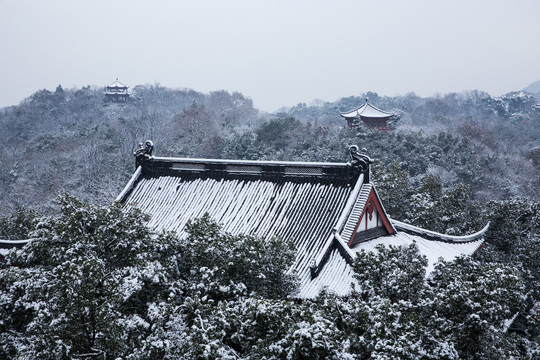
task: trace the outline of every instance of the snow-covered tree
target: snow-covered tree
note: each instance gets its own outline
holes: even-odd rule
[[[77,358],[124,357],[132,359],[155,359],[185,357],[224,357],[235,354],[252,354],[260,344],[260,333],[268,343],[277,342],[277,337],[270,334],[280,320],[275,311],[279,307],[284,315],[295,305],[285,298],[296,290],[296,278],[287,272],[294,260],[295,252],[290,242],[277,238],[263,239],[251,236],[227,234],[207,216],[191,221],[186,228],[188,235],[184,240],[170,233],[154,234],[145,226],[147,217],[136,209],[123,209],[118,204],[105,208],[86,204],[68,195],[60,197],[60,213],[56,216],[41,219],[32,235],[33,241],[18,251],[12,251],[8,258],[9,266],[0,269],[0,356],[7,358]],[[268,309],[269,320],[250,328],[242,335],[239,328],[229,325],[236,319],[242,325],[260,309]],[[285,335],[293,322],[289,319],[278,333]]]
[[[452,344],[436,334],[436,328],[431,328],[430,314],[427,309],[430,303],[428,288],[425,282],[427,259],[420,254],[416,244],[405,247],[389,247],[379,246],[376,252],[361,252],[354,263],[358,288],[354,289],[351,301],[355,316],[352,321],[370,358],[383,359],[459,359],[458,354]]]
[[[295,250],[291,241],[286,240],[276,237],[265,239],[247,235],[234,235],[224,232],[218,224],[206,214],[200,218],[190,221],[186,226],[187,238],[178,241],[175,247],[176,271],[176,277],[185,283],[189,294],[203,294],[218,300],[252,293],[269,298],[282,298],[292,293],[296,287],[295,275],[287,273],[288,268],[292,263],[295,257]]]
[[[370,358],[385,359],[457,359],[520,358],[527,353],[524,339],[506,333],[508,321],[525,306],[525,288],[518,270],[499,264],[483,264],[468,257],[463,257],[451,262],[440,261],[433,272],[426,277],[425,268],[427,261],[418,252],[415,244],[407,247],[379,247],[376,253],[361,253],[355,261],[354,267],[359,285],[351,297],[348,322],[351,329],[345,333],[356,332]]]
[[[24,239],[28,239],[30,232],[34,230],[37,214],[34,210],[20,206],[10,215],[5,217],[0,217],[0,239],[20,240]]]
[[[440,335],[452,342],[462,358],[467,359],[504,358],[520,358],[520,340],[506,334],[506,322],[523,309],[525,297],[525,289],[519,273],[516,269],[500,264],[483,264],[469,257],[461,257],[451,262],[439,261],[429,279],[431,303],[430,310],[434,322],[432,327],[438,331]]]
[[[6,269],[8,282],[2,292],[2,310],[8,313],[6,319],[16,326],[15,333],[20,333],[23,345],[17,349],[20,357],[37,358],[89,357],[104,354],[111,356],[122,354],[129,336],[125,322],[136,316],[125,307],[131,298],[142,291],[147,284],[160,284],[165,276],[155,254],[159,254],[160,238],[153,236],[145,224],[145,216],[137,210],[125,211],[116,205],[106,208],[87,205],[68,195],[60,197],[60,212],[58,216],[42,219],[32,236],[34,240],[19,251],[11,253],[10,263],[17,266]],[[23,320],[16,325],[13,316]],[[148,299],[138,305],[144,308]],[[140,326],[146,327],[145,321],[141,319]],[[3,343],[3,349],[9,344]]]

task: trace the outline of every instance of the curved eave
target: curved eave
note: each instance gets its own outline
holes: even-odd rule
[[[488,229],[489,227],[489,222],[485,227],[479,231],[475,233],[469,235],[461,236],[456,236],[443,234],[428,230],[408,224],[392,219],[391,218],[391,222],[397,230],[401,230],[412,233],[416,234],[436,240],[454,243],[464,243],[476,241],[482,238]]]
[[[357,116],[368,118],[390,118],[395,114],[388,112],[384,111],[374,106],[369,103],[365,103],[365,104],[353,110],[345,112],[340,112],[340,115],[345,118],[353,118]]]
[[[0,239],[0,257],[4,257],[5,256],[9,253],[11,249],[17,248],[21,248],[30,242],[35,239],[14,240],[8,240]]]
[[[14,240],[6,240],[0,239],[0,247],[4,246],[2,245],[11,246],[22,246],[33,240],[33,239]]]
[[[349,118],[358,116],[361,111],[366,107],[367,103],[359,107],[349,111],[344,112],[340,112],[340,114],[342,117]]]

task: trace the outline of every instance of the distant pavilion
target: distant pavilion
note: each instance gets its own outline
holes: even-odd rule
[[[358,118],[362,120],[367,127],[372,128],[378,129],[384,131],[391,130],[387,122],[395,114],[381,110],[370,104],[368,99],[366,97],[366,102],[361,106],[352,110],[345,112],[340,112],[340,115],[347,120],[348,127],[353,128],[353,121]]]
[[[108,101],[117,102],[127,102],[130,96],[128,90],[129,87],[119,82],[117,77],[115,82],[107,86],[104,93]]]

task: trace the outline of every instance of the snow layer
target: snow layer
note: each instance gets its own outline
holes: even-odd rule
[[[374,251],[376,246],[380,244],[387,246],[389,245],[400,246],[407,246],[415,242],[419,249],[419,252],[427,257],[428,261],[427,274],[431,273],[434,269],[434,264],[441,258],[446,261],[450,261],[461,255],[472,255],[483,245],[483,238],[477,240],[464,243],[456,243],[441,241],[430,240],[418,235],[409,234],[405,232],[397,232],[396,235],[385,236],[358,244],[352,249],[357,253],[362,250],[369,251]]]
[[[376,251],[376,246],[381,244],[385,246],[408,246],[414,242],[418,247],[421,254],[426,256],[428,260],[427,273],[431,273],[434,269],[434,264],[441,259],[450,261],[461,255],[472,255],[483,245],[483,239],[480,239],[466,243],[453,243],[441,241],[428,240],[418,235],[414,235],[403,232],[398,232],[394,235],[384,236],[372,240],[357,244],[352,250],[355,255],[363,250],[368,251]],[[340,253],[336,246],[332,251],[327,262],[318,276],[312,280],[308,281],[303,281],[303,286],[300,290],[298,297],[303,298],[314,298],[324,288],[334,293],[339,296],[346,296],[350,294],[351,288],[351,284],[356,283],[353,277],[354,273],[351,265],[346,261]]]
[[[205,177],[198,174],[183,176],[142,177],[124,202],[124,206],[136,206],[151,216],[149,225],[158,231],[171,230],[176,232],[181,236],[185,236],[184,227],[189,220],[200,217],[206,212],[214,219],[223,225],[223,229],[234,234],[248,234],[266,238],[277,236],[293,240],[297,249],[297,257],[292,269],[300,275],[302,283],[310,281],[309,262],[323,251],[343,210],[351,192],[351,187],[347,180],[340,183],[327,181],[294,181],[282,179],[266,180],[251,177],[219,178]]]
[[[394,114],[379,109],[370,104],[367,102],[359,108],[346,112],[342,112],[340,116],[347,118],[359,116],[363,117],[376,118],[388,118]]]

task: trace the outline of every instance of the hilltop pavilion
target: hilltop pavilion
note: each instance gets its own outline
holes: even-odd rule
[[[381,110],[369,103],[368,99],[366,97],[366,102],[361,106],[352,110],[345,112],[340,112],[340,115],[346,119],[348,127],[352,129],[354,120],[359,118],[367,127],[372,128],[378,129],[384,131],[390,130],[388,123],[388,120],[394,116],[394,114],[386,111]]]
[[[127,102],[130,95],[128,89],[129,87],[119,82],[117,77],[115,82],[111,84],[106,86],[104,94],[108,101],[117,102]]]

